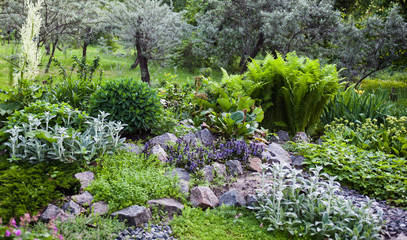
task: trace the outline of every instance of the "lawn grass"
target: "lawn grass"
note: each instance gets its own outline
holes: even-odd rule
[[[91,63],[95,56],[100,56],[101,60],[101,65],[104,71],[103,81],[120,78],[129,78],[140,79],[140,72],[139,67],[132,69],[129,69],[135,59],[133,52],[128,50],[129,49],[121,48],[113,53],[106,54],[101,52],[101,48],[96,46],[89,46],[87,54],[87,62]],[[149,62],[149,69],[152,83],[162,80],[181,82],[193,81],[194,76],[199,75],[199,69],[197,69],[192,73],[185,69],[160,65],[156,62]],[[12,69],[9,63],[3,59],[14,54],[18,48],[12,44],[5,44],[0,47],[0,89],[8,89],[9,87],[10,72]],[[55,58],[66,68],[70,68],[73,62],[72,57],[76,56],[80,58],[82,55],[82,49],[78,48],[77,49],[71,48],[64,51],[56,51]],[[49,59],[49,56],[45,55],[45,49],[40,49],[43,54],[40,68],[40,72],[37,80],[41,82],[49,79],[50,75],[54,77],[59,76],[58,69],[56,66],[51,65],[50,72],[46,74],[45,71],[45,67]],[[222,76],[220,69],[213,69],[213,79],[220,79]],[[171,77],[165,75],[169,73],[175,77]]]

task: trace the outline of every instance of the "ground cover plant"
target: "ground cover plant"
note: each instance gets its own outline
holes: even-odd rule
[[[407,179],[406,159],[375,150],[364,150],[353,145],[334,140],[326,140],[322,145],[299,143],[292,143],[288,146],[291,151],[295,151],[302,155],[306,158],[305,162],[309,167],[322,166],[323,172],[333,176],[337,176],[338,181],[352,189],[354,189],[373,198],[384,200],[398,205],[407,206],[407,187],[405,183]]]
[[[287,163],[275,163],[272,165],[263,165],[261,174],[262,182],[261,188],[257,194],[258,203],[252,207],[256,212],[257,218],[264,222],[267,229],[271,231],[276,230],[288,231],[291,235],[306,236],[310,236],[314,239],[382,239],[379,233],[383,222],[380,211],[377,215],[372,215],[371,202],[366,205],[359,207],[354,206],[351,200],[348,200],[341,196],[334,194],[340,190],[340,184],[334,179],[337,177],[331,177],[325,173],[321,173],[322,167],[311,168],[309,180],[300,175],[301,171],[293,169]]]
[[[167,166],[162,166],[162,163],[154,156],[146,157],[142,155],[138,155],[134,153],[122,152],[112,156],[106,156],[100,159],[98,165],[95,170],[95,179],[87,189],[95,196],[94,202],[101,200],[106,201],[109,205],[109,211],[112,212],[134,205],[146,205],[148,200],[162,198],[166,197],[181,198],[181,196],[176,178],[170,176],[171,168]]]
[[[213,209],[204,210],[197,208],[186,207],[180,216],[176,216],[170,223],[174,233],[174,236],[180,239],[252,239],[269,239],[267,240],[279,239],[283,240],[288,239],[309,239],[304,237],[292,237],[283,232],[278,231],[268,232],[266,226],[258,227],[262,225],[262,221],[257,220],[253,212],[247,209],[242,208],[226,207],[224,206]]]

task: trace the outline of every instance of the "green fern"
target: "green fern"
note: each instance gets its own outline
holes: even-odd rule
[[[251,91],[250,96],[258,101],[261,105],[265,113],[265,118],[262,124],[265,127],[273,130],[282,129],[289,131],[291,134],[311,128],[317,124],[326,104],[336,93],[339,87],[338,80],[338,73],[334,65],[326,65],[321,67],[318,60],[314,60],[304,57],[299,57],[294,53],[288,53],[285,59],[279,54],[276,59],[269,53],[263,61],[254,60],[248,65],[249,71],[246,76],[248,80],[252,81],[257,87]]]

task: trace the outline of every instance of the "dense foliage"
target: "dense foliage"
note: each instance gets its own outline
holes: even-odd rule
[[[248,65],[249,71],[246,77],[256,83],[261,83],[261,87],[257,87],[250,95],[253,99],[258,99],[265,113],[265,119],[262,124],[265,127],[273,130],[278,129],[284,129],[288,131],[292,134],[312,128],[317,124],[327,102],[335,95],[338,88],[338,74],[334,65],[326,65],[321,67],[319,61],[297,56],[295,53],[288,53],[285,59],[280,55],[276,58],[271,55],[267,55],[263,61],[259,61],[255,60]]]
[[[150,130],[154,125],[158,123],[160,115],[162,111],[162,106],[159,100],[157,91],[151,87],[146,83],[130,79],[123,79],[119,80],[113,80],[108,82],[94,93],[91,98],[90,113],[96,117],[100,110],[111,114],[106,118],[110,120],[120,121],[128,125],[123,130],[129,134]]]
[[[326,174],[321,173],[322,167],[313,168],[309,169],[311,173],[309,178],[305,178],[300,175],[301,171],[293,169],[287,164],[280,163],[276,163],[271,166],[263,166],[261,190],[257,194],[258,204],[253,209],[257,211],[257,217],[266,222],[268,226],[268,230],[287,230],[291,235],[307,236],[311,236],[315,239],[381,239],[379,232],[383,221],[380,216],[372,215],[371,202],[367,205],[359,207],[354,206],[352,201],[336,194],[340,189],[339,183],[335,181],[335,177],[330,177]],[[326,178],[326,180],[321,180],[321,178]]]
[[[109,211],[112,212],[134,205],[146,205],[148,200],[169,197],[177,198],[181,197],[177,180],[174,178],[165,174],[170,168],[162,166],[160,161],[153,155],[147,158],[141,155],[136,155],[132,153],[124,152],[113,156],[107,156],[102,158],[96,170],[95,179],[87,189],[95,196],[94,201],[106,201],[109,205]]]
[[[336,176],[339,181],[347,186],[371,197],[384,200],[404,206],[407,204],[407,188],[406,183],[407,177],[406,159],[387,154],[380,151],[364,150],[344,142],[340,142],[334,141],[325,142],[321,145],[309,144],[300,144],[302,143],[293,144],[291,150],[297,151],[301,154],[306,157],[305,163],[312,167],[318,165],[324,167],[323,171],[332,176]]]

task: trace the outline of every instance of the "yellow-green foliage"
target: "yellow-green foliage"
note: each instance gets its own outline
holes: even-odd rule
[[[304,57],[299,57],[294,53],[288,53],[284,59],[280,54],[276,59],[269,53],[263,61],[254,60],[248,65],[249,71],[247,74],[247,78],[257,84],[263,83],[251,93],[251,97],[259,101],[265,113],[265,118],[262,124],[263,126],[274,130],[279,129],[283,129],[287,130],[293,134],[311,127],[318,123],[319,117],[328,101],[335,95],[339,87],[338,80],[338,73],[334,65],[330,65],[320,66],[319,60],[314,60]]]
[[[407,91],[407,81],[388,80],[376,79],[366,79],[368,80],[364,80],[360,87],[364,90],[369,90],[367,91],[379,89],[387,91],[391,91],[394,88],[398,90],[402,90]]]

